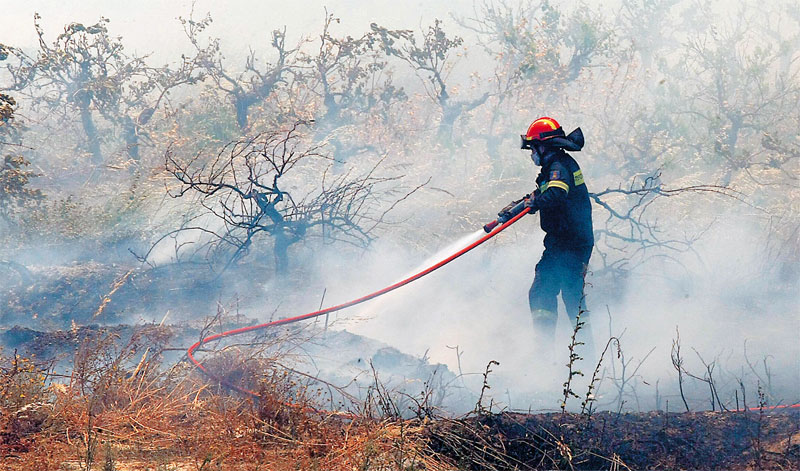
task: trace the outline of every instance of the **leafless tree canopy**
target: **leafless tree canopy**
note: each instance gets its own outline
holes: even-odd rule
[[[309,145],[299,131],[309,123],[298,122],[288,130],[257,134],[251,137],[228,143],[214,156],[209,158],[202,152],[187,160],[182,160],[171,151],[166,152],[166,169],[181,184],[169,194],[176,199],[189,195],[198,197],[198,202],[220,225],[220,229],[208,230],[213,238],[201,247],[213,259],[219,257],[227,258],[225,268],[248,252],[256,238],[265,235],[272,240],[277,272],[284,273],[289,263],[288,250],[290,246],[307,238],[319,237],[325,244],[337,241],[362,246],[368,245],[392,208],[417,189],[403,193],[397,188],[403,175],[381,176],[381,159],[365,173],[358,175],[348,172],[337,174],[331,172],[332,161],[320,145]],[[282,188],[296,173],[301,177],[299,194]],[[193,228],[183,227],[169,236]]]

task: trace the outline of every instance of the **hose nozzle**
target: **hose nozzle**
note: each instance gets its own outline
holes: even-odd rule
[[[484,225],[483,228],[486,233],[489,233],[499,225],[504,224],[522,212],[522,211],[526,209],[527,194],[526,197],[521,200],[513,202],[501,210],[497,219]]]

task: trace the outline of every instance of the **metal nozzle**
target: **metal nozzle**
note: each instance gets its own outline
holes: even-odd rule
[[[504,224],[515,217],[523,211],[525,210],[526,206],[527,197],[509,205],[500,212],[497,219],[483,226],[483,228],[486,233],[490,233],[496,227],[501,224]]]

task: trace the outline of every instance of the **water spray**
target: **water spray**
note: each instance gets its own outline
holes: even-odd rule
[[[456,259],[492,238],[530,212],[532,208],[527,205],[528,197],[518,201],[513,202],[501,210],[497,219],[484,225],[483,230],[487,233],[468,245],[436,263],[426,267],[415,273],[382,289],[353,300],[327,308],[297,316],[227,331],[204,338],[189,347],[187,354],[190,361],[202,372],[211,379],[232,390],[257,399],[262,399],[258,393],[234,384],[224,378],[217,375],[206,368],[194,357],[194,352],[205,344],[225,338],[282,325],[289,324],[339,311],[368,301],[386,294],[419,279]],[[800,408],[800,403],[767,406],[769,407],[751,407],[746,410],[754,411],[758,410],[793,409]],[[462,242],[473,239],[478,234],[471,234],[457,241]],[[452,245],[440,252],[452,247]]]
[[[495,236],[514,223],[529,212],[531,208],[525,205],[523,200],[519,202],[515,202],[503,209],[500,213],[497,220],[485,225],[484,229],[487,233],[477,240],[436,263],[429,266],[404,279],[377,291],[347,302],[298,316],[281,319],[270,322],[227,331],[206,337],[193,344],[187,351],[188,358],[200,371],[213,380],[233,390],[256,399],[260,398],[258,393],[234,384],[222,377],[217,375],[202,365],[194,356],[196,350],[207,343],[242,334],[293,323],[329,314],[360,304],[388,293],[419,279],[456,259]]]

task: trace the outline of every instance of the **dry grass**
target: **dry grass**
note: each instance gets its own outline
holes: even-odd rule
[[[208,362],[209,367],[226,372],[226,378],[256,386],[263,399],[259,401],[227,393],[183,364],[164,370],[160,349],[169,334],[168,329],[152,326],[140,328],[125,341],[113,332],[100,330],[80,342],[72,360],[71,374],[66,377],[54,374],[49,364],[41,368],[33,359],[9,358],[5,363],[0,380],[0,396],[3,408],[0,417],[0,470],[57,470],[61,469],[132,470],[277,470],[318,469],[322,470],[445,469],[431,465],[431,458],[423,456],[422,427],[407,422],[360,418],[317,410],[316,403],[320,392],[265,357],[244,357],[239,349],[225,349]]]
[[[363,404],[355,405],[360,413],[333,413],[318,406],[329,401],[319,383],[279,365],[281,338],[262,339],[255,350],[231,344],[204,358],[207,368],[224,373],[225,380],[259,391],[260,401],[228,392],[183,363],[165,369],[162,347],[170,336],[170,328],[144,325],[125,338],[117,329],[97,329],[77,342],[67,376],[56,374],[55,366],[13,354],[0,362],[0,471],[34,470],[271,471],[307,470],[416,471],[535,469],[632,469],[650,467],[706,469],[743,469],[757,465],[764,469],[790,469],[800,461],[797,414],[718,413],[675,414],[630,414],[596,413],[590,422],[581,414],[479,414],[459,419],[432,418],[427,413],[411,420],[399,418],[397,403],[377,380]],[[752,436],[757,424],[760,430],[757,451]]]

